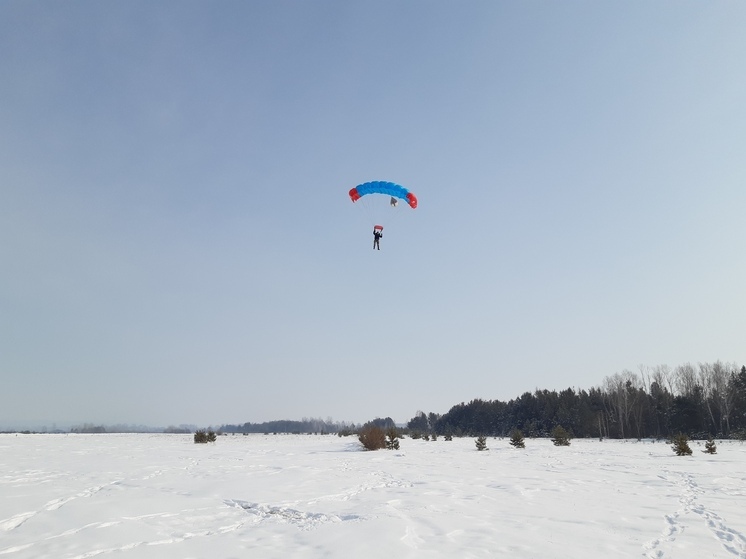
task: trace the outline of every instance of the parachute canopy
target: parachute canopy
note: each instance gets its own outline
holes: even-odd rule
[[[404,187],[396,183],[381,181],[374,181],[361,184],[351,189],[348,193],[353,203],[360,199],[360,198],[369,194],[382,194],[387,195],[394,199],[398,198],[406,201],[412,209],[417,208],[417,200],[416,196]]]

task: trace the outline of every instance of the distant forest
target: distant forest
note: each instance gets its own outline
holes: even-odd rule
[[[640,366],[638,373],[627,370],[605,378],[601,386],[583,390],[569,388],[560,391],[536,390],[509,401],[477,399],[455,405],[445,414],[418,412],[405,426],[410,433],[462,436],[507,436],[515,427],[530,437],[547,437],[555,426],[561,426],[576,437],[625,438],[668,438],[681,433],[693,438],[721,437],[746,439],[746,367],[718,361],[714,363],[686,364],[671,368],[665,365],[650,367]],[[231,433],[351,433],[361,426],[328,420],[303,418],[300,422],[287,420],[222,426],[219,431]],[[384,419],[377,418],[369,422],[385,429],[395,426],[393,420],[388,417]]]
[[[746,368],[718,361],[694,366],[688,363],[672,369],[665,365],[649,368],[641,366],[638,374],[627,370],[605,378],[601,387],[577,391],[571,388],[560,391],[538,390],[525,393],[518,398],[507,402],[477,399],[456,405],[444,414],[418,412],[407,424],[408,430],[427,433],[475,436],[507,436],[513,428],[521,429],[526,436],[546,437],[557,424],[568,430],[576,437],[631,438],[667,438],[682,432],[692,438],[706,438],[710,436],[746,439]]]
[[[343,422],[334,422],[330,419],[325,420],[310,418],[304,418],[300,421],[292,420],[281,420],[258,423],[246,423],[239,425],[232,425],[230,424],[221,426],[219,430],[225,433],[335,433],[349,429],[352,430],[355,428],[354,424],[347,424]]]

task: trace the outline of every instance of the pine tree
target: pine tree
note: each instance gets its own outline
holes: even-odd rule
[[[523,433],[518,429],[512,429],[510,436],[510,444],[516,448],[525,448],[525,445]]]
[[[552,430],[550,434],[552,442],[556,446],[569,446],[571,437],[570,433],[561,426],[557,424]]]
[[[688,443],[688,438],[685,434],[679,433],[673,439],[673,444],[672,448],[677,456],[685,456],[692,455],[692,451]]]
[[[399,443],[398,434],[395,429],[392,428],[387,431],[386,449],[391,450],[399,450]]]
[[[197,430],[194,435],[194,442],[198,444],[205,444],[209,442],[216,442],[217,436],[215,432],[211,430],[207,431],[203,430]]]
[[[709,437],[705,444],[705,450],[703,450],[703,452],[711,454],[716,454],[717,450],[716,449],[716,445],[714,439],[711,437]]]
[[[486,441],[486,437],[484,436],[479,436],[476,440],[475,442],[477,450],[480,451],[487,450]]]

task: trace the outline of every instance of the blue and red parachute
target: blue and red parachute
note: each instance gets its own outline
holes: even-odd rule
[[[411,208],[415,209],[418,203],[417,198],[414,194],[404,187],[396,183],[383,181],[374,181],[361,184],[353,188],[349,192],[350,199],[354,202],[367,195],[372,194],[382,194],[393,198],[405,200]]]

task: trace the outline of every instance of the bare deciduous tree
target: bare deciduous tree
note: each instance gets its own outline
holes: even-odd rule
[[[711,385],[712,398],[719,413],[721,431],[727,437],[730,432],[730,419],[736,399],[737,392],[735,380],[738,370],[736,363],[722,363],[718,361],[711,366]]]
[[[625,439],[630,427],[630,417],[636,409],[636,405],[641,405],[638,401],[638,394],[639,378],[629,370],[625,370],[621,373],[617,373],[605,379],[604,384],[604,388],[608,396],[610,404],[620,427],[620,436]]]
[[[697,379],[697,374],[694,368],[690,363],[686,363],[675,368],[674,372],[676,391],[679,395],[689,397],[695,396],[699,385]]]

